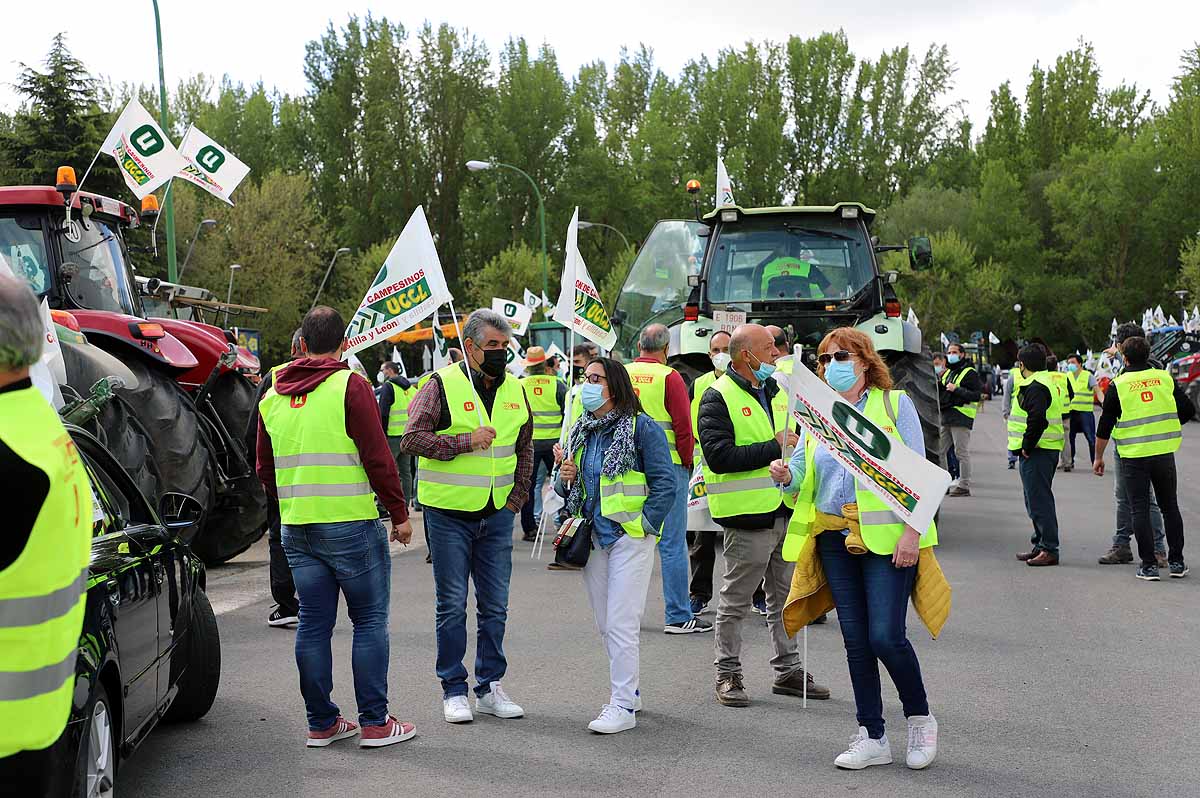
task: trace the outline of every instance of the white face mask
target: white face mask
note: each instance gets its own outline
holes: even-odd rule
[[[382,385],[386,379],[386,375],[381,371],[377,373],[377,382]]]
[[[723,352],[719,352],[710,358],[715,369],[722,372],[726,371],[731,361],[731,356],[727,353]]]

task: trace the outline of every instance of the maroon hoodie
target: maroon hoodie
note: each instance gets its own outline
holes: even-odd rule
[[[359,375],[353,374],[348,381],[345,399],[346,433],[355,443],[373,491],[387,509],[394,524],[404,523],[408,515],[397,467],[386,440],[373,390],[369,383]],[[328,358],[303,358],[293,362],[274,375],[274,389],[277,394],[288,396],[310,393],[335,371],[350,369],[346,363]],[[274,459],[271,441],[260,416],[257,434],[257,473],[269,495],[277,497]]]

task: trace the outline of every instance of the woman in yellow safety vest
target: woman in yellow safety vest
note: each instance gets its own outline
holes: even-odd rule
[[[935,636],[948,611],[950,593],[930,548],[937,542],[935,527],[919,531],[905,525],[879,497],[857,485],[854,475],[823,445],[807,434],[802,437],[790,461],[774,461],[770,474],[787,494],[796,494],[796,504],[782,556],[798,562],[784,616],[789,634],[832,606],[836,608],[844,642],[857,711],[858,733],[835,763],[838,767],[856,770],[893,761],[884,726],[879,669],[882,661],[898,690],[908,722],[907,766],[920,770],[932,762],[937,752],[937,723],[929,709],[918,658],[906,635],[906,609],[917,582],[918,560],[922,576],[921,592],[931,601],[913,600]],[[818,375],[889,437],[924,456],[924,440],[916,407],[903,391],[894,390],[890,373],[867,335],[852,328],[838,328],[827,335],[818,348]],[[804,605],[805,617],[795,617],[797,604]]]
[[[573,426],[567,441],[567,459],[562,463],[563,449],[555,447],[561,469],[556,489],[566,500],[567,514],[592,520],[593,546],[583,573],[586,592],[609,659],[611,694],[597,718],[588,725],[593,732],[611,734],[633,728],[642,703],[639,688],[640,627],[654,561],[654,548],[671,507],[676,486],[675,472],[664,430],[643,412],[625,367],[613,359],[595,358],[586,366],[580,395],[585,412]]]

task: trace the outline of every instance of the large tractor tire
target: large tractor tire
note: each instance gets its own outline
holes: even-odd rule
[[[230,437],[230,444],[234,449],[227,458],[232,470],[226,474],[228,482],[219,489],[217,500],[207,516],[203,530],[192,544],[193,549],[209,566],[222,563],[243,552],[262,536],[267,524],[267,498],[254,470],[255,452],[246,450],[245,433],[254,404],[256,393],[253,385],[240,374],[228,372],[217,379],[209,394],[214,411]],[[209,434],[217,436],[215,429]]]
[[[899,352],[885,352],[884,355],[896,388],[905,391],[915,405],[922,424],[927,459],[935,464],[939,462],[938,451],[940,442],[941,417],[936,378],[929,349],[924,347],[921,353]]]
[[[162,492],[179,492],[193,497],[208,511],[211,507],[214,491],[210,453],[206,446],[195,406],[174,380],[142,361],[131,358],[126,364],[134,374],[138,383],[132,390],[127,387],[118,391],[118,398],[145,432],[159,476],[158,495],[147,494],[147,498],[156,505]],[[185,542],[192,542],[187,535],[196,535],[192,532],[185,535]]]

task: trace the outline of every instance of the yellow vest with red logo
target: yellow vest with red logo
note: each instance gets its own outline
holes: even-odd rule
[[[635,392],[638,396],[644,412],[662,428],[666,436],[672,460],[677,465],[683,464],[677,449],[673,421],[665,407],[666,381],[675,370],[663,364],[642,362],[626,363],[626,369],[629,374]]]

